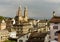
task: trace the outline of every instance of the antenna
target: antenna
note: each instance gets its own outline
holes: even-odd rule
[[[55,16],[55,11],[53,11],[53,16]]]

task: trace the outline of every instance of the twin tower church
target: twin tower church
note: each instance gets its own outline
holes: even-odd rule
[[[15,18],[17,24],[19,21],[19,23],[24,22],[28,22],[28,11],[27,7],[24,7],[24,17],[22,14],[22,8],[21,5],[18,9],[18,11]]]

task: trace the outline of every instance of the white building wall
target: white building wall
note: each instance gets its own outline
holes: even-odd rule
[[[58,26],[59,29],[57,30],[60,30],[60,22]]]
[[[51,40],[55,40],[54,39],[59,37],[55,36],[55,32],[59,30],[60,30],[60,23],[56,24],[52,23],[50,23],[50,32]],[[53,26],[58,26],[58,29],[53,29]]]
[[[23,40],[23,42],[26,42],[27,41],[31,33],[29,33],[17,39],[17,42],[19,42],[19,40]],[[28,35],[28,38],[27,37]]]
[[[17,38],[16,35],[16,31],[12,32],[10,32],[10,37],[13,38]]]

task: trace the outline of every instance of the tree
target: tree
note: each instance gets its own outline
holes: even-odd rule
[[[6,40],[3,42],[17,42],[14,40]]]
[[[11,40],[6,40],[3,42],[11,42]]]
[[[5,18],[2,16],[0,16],[0,20],[3,20]]]

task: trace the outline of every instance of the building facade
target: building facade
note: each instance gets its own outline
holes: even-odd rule
[[[27,42],[31,33],[28,33],[22,36],[17,39],[17,42]]]
[[[8,40],[9,34],[10,33],[6,30],[0,30],[0,42],[2,42],[6,40]]]
[[[48,20],[40,20],[38,23],[38,32],[48,32],[49,31]]]
[[[60,30],[60,16],[56,16],[54,14],[50,21],[50,36],[51,40],[55,40],[59,38],[58,37],[56,31]]]
[[[0,24],[0,30],[6,29],[6,23],[3,19]]]
[[[23,17],[22,12],[22,10],[21,5],[18,9],[18,11],[14,19],[12,19],[12,25],[10,25],[12,33],[14,31],[16,31],[17,36],[20,35],[28,33],[31,28],[33,28],[33,27],[28,20],[28,11],[27,7],[24,7],[24,13],[23,11],[24,15]]]

